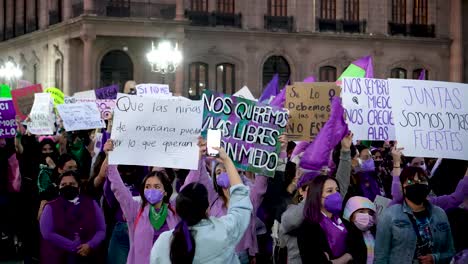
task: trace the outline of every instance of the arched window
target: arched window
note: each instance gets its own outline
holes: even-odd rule
[[[395,68],[391,70],[391,78],[406,79],[407,77],[407,71],[405,69],[401,68]]]
[[[194,62],[189,65],[189,98],[194,99],[199,99],[204,89],[207,89],[208,83],[208,64],[201,62]]]
[[[414,24],[423,25],[427,25],[428,23],[428,1],[426,0],[414,0],[413,13],[413,22]]]
[[[344,3],[344,17],[346,21],[359,21],[359,0],[345,0]]]
[[[422,71],[426,71],[424,73],[424,79],[422,80],[428,80],[429,78],[429,71],[425,69],[421,68],[413,70],[413,79],[419,79],[421,75]]]
[[[320,4],[320,18],[322,19],[335,20],[336,18],[336,0],[321,0]]]
[[[217,10],[219,13],[228,14],[234,14],[235,12],[235,1],[233,0],[218,0],[217,3]]]
[[[55,62],[55,87],[63,90],[63,62],[61,59],[57,59]]]
[[[129,80],[133,80],[133,63],[131,59],[128,54],[123,51],[118,50],[114,50],[107,53],[102,59],[100,66],[100,87],[118,84],[122,92],[125,82]]]
[[[216,89],[219,93],[220,92],[228,94],[232,94],[235,93],[236,88],[235,87],[235,65],[228,63],[224,63],[222,64],[218,64],[216,67]]]
[[[268,14],[271,16],[287,16],[287,0],[269,0],[268,3]]]
[[[270,56],[265,62],[263,66],[263,87],[265,87],[275,74],[279,74],[279,80],[280,88],[281,88],[289,81],[291,72],[289,64],[286,59],[282,56]]]
[[[320,76],[319,80],[322,82],[335,82],[337,79],[337,71],[336,67],[330,66],[321,66],[319,70],[319,76]]]
[[[191,11],[208,12],[208,0],[191,0],[190,4],[191,10]]]
[[[392,0],[392,22],[398,24],[406,24],[406,0]]]

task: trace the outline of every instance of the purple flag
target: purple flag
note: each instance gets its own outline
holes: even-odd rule
[[[14,107],[13,101],[11,99],[7,100],[0,100],[0,138],[11,138],[16,136],[16,118],[15,120],[16,113]]]
[[[332,98],[331,109],[331,113],[329,119],[320,131],[317,136],[307,148],[300,162],[300,167],[304,169],[312,171],[312,172],[306,174],[298,181],[298,187],[311,180],[316,176],[319,175],[321,170],[329,164],[330,154],[333,149],[344,137],[349,132],[348,127],[344,119],[344,109],[341,103],[341,98],[335,96]]]
[[[96,98],[97,99],[116,99],[117,97],[118,89],[118,85],[110,85],[112,86],[103,87],[95,90]]]
[[[306,77],[303,81],[303,82],[308,83],[314,83],[316,81],[314,76],[308,76],[310,77]]]
[[[275,97],[279,92],[279,75],[277,74],[275,74],[269,83],[268,83],[259,99],[259,102],[266,102],[268,103],[271,98],[271,97]]]
[[[372,57],[370,56],[365,56],[351,63],[365,70],[366,74],[365,73],[365,78],[374,78],[373,66]]]
[[[426,70],[424,69],[422,69],[419,76],[418,80],[426,80]]]

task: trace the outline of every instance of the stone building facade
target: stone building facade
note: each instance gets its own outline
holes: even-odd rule
[[[169,83],[174,93],[195,97],[205,88],[231,93],[246,84],[257,97],[274,73],[279,72],[283,83],[288,80],[299,81],[311,75],[322,81],[333,81],[351,61],[366,55],[373,55],[375,78],[397,77],[402,78],[417,78],[421,69],[427,69],[427,79],[446,81],[468,81],[468,53],[462,53],[468,42],[461,37],[468,34],[467,19],[468,1],[454,0],[206,0],[0,0],[0,64],[10,60],[23,68],[25,81],[62,88],[67,94],[115,83],[123,84],[127,80],[134,80],[138,83]],[[152,72],[146,58],[152,41],[156,43],[164,39],[177,42],[183,53],[183,63],[174,74],[162,75]]]

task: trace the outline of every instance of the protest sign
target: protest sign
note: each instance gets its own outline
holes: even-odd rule
[[[340,92],[340,88],[334,83],[317,82],[313,83],[296,82],[292,85],[287,86],[285,108],[289,110],[289,121],[287,127],[288,139],[295,141],[309,141],[315,137],[328,120],[331,111],[330,100],[332,96],[339,96]]]
[[[10,138],[16,136],[16,121],[15,117],[16,115],[13,102],[11,96],[10,87],[6,85],[1,85],[0,88],[0,138]]]
[[[205,133],[207,129],[220,129],[222,132],[222,145],[235,164],[237,168],[244,170],[253,172],[272,177],[274,175],[279,158],[280,144],[278,138],[285,130],[288,119],[288,114],[285,110],[238,97],[223,94],[205,90],[203,95],[204,111],[203,125],[202,128]]]
[[[96,99],[96,94],[94,90],[87,90],[89,91],[85,91],[74,93],[73,98],[80,99]]]
[[[118,85],[110,85],[112,86],[103,87],[95,90],[95,95],[96,99],[116,99],[118,91]]]
[[[389,79],[390,101],[393,109],[396,137],[399,147],[405,147],[404,154],[408,156],[457,159],[468,160],[468,84],[428,81],[396,79]]]
[[[54,115],[52,114],[53,108],[53,104],[51,94],[47,93],[36,93],[33,105],[31,110],[30,117],[30,122],[26,125],[28,125],[28,129],[32,134],[39,135],[49,135],[53,134],[55,126],[54,125]]]
[[[378,195],[377,195],[374,201],[374,203],[376,207],[376,216],[377,220],[379,219],[383,212],[388,206],[391,202],[391,200],[385,197]]]
[[[44,89],[44,92],[49,93],[50,93],[53,100],[54,106],[56,106],[64,103],[64,94],[60,89],[52,87],[51,87]]]
[[[147,84],[140,84],[136,85],[136,91],[137,95],[142,96],[167,97],[173,96],[169,89],[169,85],[165,84],[153,84],[149,83]]]
[[[103,142],[102,143],[103,137],[103,133],[97,132],[94,135],[94,144],[91,163],[91,172],[93,167],[94,169],[94,165],[99,154],[101,150]]]
[[[174,100],[123,94],[119,93],[114,112],[112,132],[111,136],[114,141],[114,149],[109,156],[109,164],[116,164],[150,166],[196,170],[198,166],[199,155],[198,138],[201,132],[201,126],[203,114],[203,106],[201,101]]]
[[[96,99],[96,104],[101,114],[101,118],[104,120],[110,120],[112,117],[115,106],[116,100],[112,99],[98,99],[97,101]]]
[[[42,93],[42,87],[39,83],[35,85],[29,86],[24,88],[12,90],[11,92],[13,101],[15,107],[16,113],[21,119],[22,120],[26,119],[30,112],[34,101],[34,94],[37,93]]]
[[[389,99],[389,91],[388,80],[380,79],[358,78],[343,78],[341,94],[346,113],[346,117],[350,130],[353,132],[355,140],[395,140],[395,132],[393,119],[392,108]]]
[[[101,114],[97,107],[96,102],[85,102],[87,103],[64,104],[57,106],[57,109],[63,122],[64,127],[66,131],[89,130],[87,129],[101,128],[105,127],[105,123],[101,119]]]
[[[250,90],[247,86],[243,86],[240,90],[232,95],[238,97],[243,98],[254,101],[257,101],[253,95]]]

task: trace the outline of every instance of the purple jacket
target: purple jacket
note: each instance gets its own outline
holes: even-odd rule
[[[68,258],[75,258],[78,245],[87,243],[92,249],[96,249],[105,238],[105,231],[106,227],[103,213],[95,201],[81,195],[78,204],[71,203],[61,197],[48,203],[45,207],[41,216],[40,223],[40,229],[43,239],[41,245],[41,262],[46,263],[67,263]]]
[[[456,188],[455,192],[449,195],[435,196],[430,196],[429,200],[432,204],[437,206],[445,210],[457,207],[464,202],[464,197],[468,195],[468,177],[464,177],[459,183]],[[389,207],[395,204],[402,204],[404,200],[399,175],[393,175],[393,179],[392,183],[391,192],[393,198],[391,202],[388,207]]]
[[[128,224],[130,243],[130,248],[127,263],[130,264],[134,264],[149,263],[151,250],[154,242],[161,233],[175,227],[179,221],[172,208],[170,209],[164,226],[156,232],[152,226],[149,219],[149,204],[144,207],[137,225],[135,226],[135,221],[141,209],[141,203],[133,199],[131,191],[126,187],[121,178],[116,165],[109,165],[107,172],[108,178],[111,183],[111,188],[114,193],[116,198],[120,205]]]
[[[267,189],[268,177],[257,175],[255,181],[250,189],[250,197],[253,207],[252,213],[249,225],[240,242],[236,247],[236,252],[241,252],[249,249],[249,255],[254,256],[258,253],[258,247],[256,231],[256,213],[263,200],[263,197]],[[218,194],[214,188],[213,183],[206,169],[204,157],[200,161],[198,171],[190,171],[181,189],[185,187],[188,184],[194,182],[198,182],[202,184],[207,188],[210,207],[210,216],[221,217],[227,214],[227,206],[224,205],[224,201]]]

